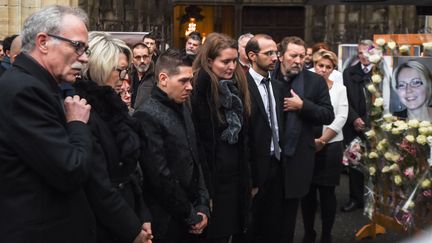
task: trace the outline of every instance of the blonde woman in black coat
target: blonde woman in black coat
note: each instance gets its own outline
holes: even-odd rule
[[[141,158],[141,132],[139,124],[129,115],[127,106],[121,99],[118,93],[122,84],[121,74],[129,65],[131,58],[131,51],[123,41],[114,38],[107,33],[99,32],[90,32],[89,37],[89,49],[92,53],[87,64],[83,70],[83,76],[85,80],[79,80],[74,85],[77,94],[86,99],[92,107],[89,124],[94,139],[93,162],[94,166],[89,181],[86,186],[86,194],[97,219],[98,227],[97,232],[98,242],[151,242],[151,235],[150,214],[144,203],[137,173],[137,163]]]

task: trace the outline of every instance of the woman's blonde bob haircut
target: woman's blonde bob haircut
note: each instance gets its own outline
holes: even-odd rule
[[[88,63],[84,65],[83,72],[84,77],[95,82],[99,85],[106,85],[106,81],[110,78],[111,72],[117,68],[120,53],[125,54],[129,64],[132,60],[132,53],[130,49],[125,42],[119,39],[113,38],[110,34],[103,32],[89,32],[89,50],[91,51],[91,55],[89,57]]]
[[[321,60],[322,59],[327,59],[331,61],[333,65],[333,69],[335,69],[337,65],[337,61],[338,62],[336,54],[332,52],[327,50],[321,49],[313,54],[313,61],[315,64]]]

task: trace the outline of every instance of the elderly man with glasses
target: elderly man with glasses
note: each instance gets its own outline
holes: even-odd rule
[[[87,44],[88,34],[86,25],[88,16],[81,10],[62,6],[49,6],[31,15],[24,23],[22,34],[22,53],[18,55],[13,67],[6,71],[0,80],[0,149],[0,179],[0,238],[2,242],[96,242],[95,223],[84,193],[83,185],[87,179],[91,165],[92,137],[87,124],[91,108],[85,100],[77,96],[69,97],[63,100],[59,91],[59,82],[74,82],[78,71],[72,67],[78,63],[85,63],[88,59]]]

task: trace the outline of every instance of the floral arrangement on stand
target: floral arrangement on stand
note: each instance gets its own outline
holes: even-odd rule
[[[382,39],[378,39],[375,47],[370,49],[366,55],[374,65],[371,81],[367,88],[371,95],[370,123],[370,130],[365,132],[366,141],[354,141],[344,153],[344,163],[361,169],[365,173],[366,183],[365,214],[372,218],[375,213],[380,213],[392,217],[407,231],[417,230],[432,224],[432,175],[429,170],[432,163],[431,153],[432,147],[432,124],[428,121],[406,120],[384,113],[381,84],[383,79],[383,74],[379,67],[383,54],[389,51],[394,54],[393,50],[397,45],[392,41],[386,42]]]

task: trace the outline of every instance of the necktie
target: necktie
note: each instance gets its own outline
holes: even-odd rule
[[[274,154],[277,159],[280,160],[280,149],[278,141],[278,135],[276,131],[274,116],[272,107],[273,107],[272,101],[270,93],[270,88],[269,86],[270,78],[264,78],[262,81],[262,83],[264,83],[266,89],[268,101],[268,107],[269,107],[268,111],[267,111],[270,116],[270,122],[272,133],[272,138],[274,150]]]

